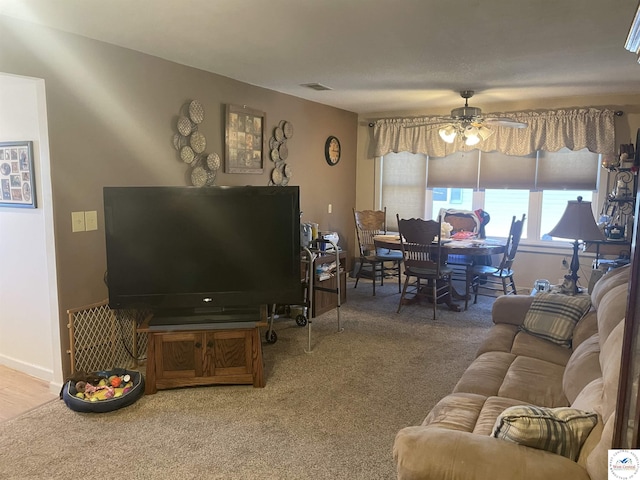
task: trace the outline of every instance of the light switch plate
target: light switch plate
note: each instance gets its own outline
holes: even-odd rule
[[[85,217],[84,212],[73,212],[71,213],[72,221],[72,232],[78,232],[85,231]]]
[[[86,231],[91,231],[98,230],[97,217],[97,211],[85,211],[84,213],[85,219],[85,223]]]

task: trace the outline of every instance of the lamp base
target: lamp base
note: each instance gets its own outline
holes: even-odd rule
[[[578,251],[580,243],[577,239],[573,243],[573,252],[572,259],[570,265],[570,274],[564,276],[565,279],[561,287],[561,289],[565,294],[570,295],[576,295],[580,293],[577,283],[579,277],[577,273],[580,266],[579,262]]]
[[[579,287],[577,285],[577,279],[575,279],[570,275],[564,275],[564,282],[560,286],[560,290],[562,294],[569,295],[576,295],[580,293]]]

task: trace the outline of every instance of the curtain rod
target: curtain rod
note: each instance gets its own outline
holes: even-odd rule
[[[620,117],[618,116],[622,116],[624,113],[624,111],[620,110],[616,110],[615,112],[614,110],[614,115]],[[369,122],[368,125],[370,128],[374,127],[375,123],[373,122]]]

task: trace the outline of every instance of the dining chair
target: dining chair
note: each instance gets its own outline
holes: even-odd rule
[[[397,216],[403,259],[405,279],[397,312],[399,313],[404,302],[411,277],[415,277],[415,295],[421,294],[422,288],[421,280],[426,280],[431,290],[430,294],[433,305],[433,318],[436,319],[437,304],[439,300],[451,294],[452,269],[445,264],[441,249],[442,245],[441,238],[441,216],[437,221],[412,218],[408,219],[401,219]]]
[[[505,295],[513,294],[517,295],[517,290],[514,278],[514,274],[513,265],[520,241],[522,235],[526,214],[523,214],[521,220],[516,220],[516,216],[513,216],[509,234],[502,258],[498,266],[477,265],[471,266],[472,289],[474,293],[474,303],[477,303],[478,294],[495,296],[495,292],[501,292]]]
[[[384,284],[385,277],[398,277],[398,293],[401,288],[401,277],[400,273],[402,260],[402,255],[401,251],[382,248],[376,248],[374,241],[375,235],[386,234],[386,207],[382,210],[369,210],[357,211],[353,209],[360,256],[359,266],[356,275],[355,288],[357,287],[359,279],[364,276],[372,279],[373,289],[373,296],[375,296],[377,279],[380,278],[380,286]]]
[[[474,264],[474,257],[462,254],[448,254],[447,263],[453,270],[452,280],[457,283],[459,282],[464,284],[465,296],[465,310],[467,310],[469,299],[471,295],[473,280],[471,269]],[[468,232],[479,233],[480,222],[475,212],[465,210],[441,209],[442,221],[448,223],[453,227],[451,231],[452,235],[459,232]]]
[[[453,234],[462,231],[478,233],[480,225],[479,219],[473,211],[460,210],[446,209],[441,210],[442,221],[448,223],[453,227],[451,233]]]

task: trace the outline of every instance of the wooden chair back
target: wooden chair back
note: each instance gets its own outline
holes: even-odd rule
[[[413,218],[409,219],[400,219],[398,215],[398,225],[405,269],[409,270],[414,273],[421,272],[429,276],[439,277],[441,264],[442,260],[440,236],[441,228],[441,218],[439,217],[438,221],[432,220],[426,220]]]
[[[442,221],[448,223],[452,226],[452,234],[461,231],[478,233],[478,222],[474,212],[464,213],[460,212],[452,213],[445,213],[442,220]]]
[[[526,214],[523,214],[521,220],[516,220],[516,216],[513,216],[509,234],[505,250],[499,267],[501,271],[506,271],[511,269],[519,246],[523,230],[524,222],[526,218]]]
[[[359,211],[353,210],[360,255],[365,256],[375,253],[376,249],[374,243],[374,235],[386,234],[386,206],[385,209],[380,211],[368,210]]]

